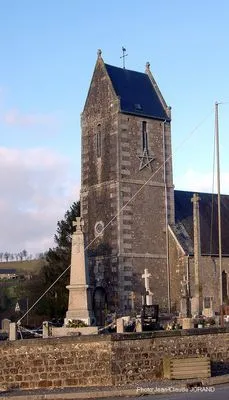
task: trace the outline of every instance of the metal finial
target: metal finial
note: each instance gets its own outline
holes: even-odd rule
[[[126,57],[129,55],[124,53],[126,53],[126,49],[123,45],[122,47],[122,50],[123,54],[120,58],[124,59],[123,60],[123,69],[125,69],[125,57]]]
[[[98,58],[100,58],[102,54],[102,50],[100,48],[99,50],[98,48],[97,53]]]
[[[148,62],[146,62],[146,70],[150,70],[150,63]]]

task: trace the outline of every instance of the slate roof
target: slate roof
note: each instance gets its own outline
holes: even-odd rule
[[[105,64],[106,69],[111,80],[114,89],[116,93],[120,98],[121,111],[125,113],[144,116],[150,118],[165,120],[169,120],[169,119],[156,92],[150,79],[146,73],[141,73]]]
[[[199,194],[200,198],[199,206],[200,214],[200,225],[201,251],[202,255],[218,255],[218,202],[216,194],[202,193],[195,192]],[[174,191],[175,201],[175,223],[174,232],[185,251],[189,254],[193,254],[193,206],[191,199],[193,196],[194,192],[176,190]],[[222,255],[229,256],[229,195],[221,195],[221,221],[222,243]]]
[[[0,269],[0,274],[16,274],[16,269],[11,269],[7,268],[9,269],[5,268],[7,269]]]

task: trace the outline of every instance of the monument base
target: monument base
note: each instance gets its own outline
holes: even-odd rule
[[[87,310],[76,310],[72,311],[67,311],[66,316],[64,320],[64,326],[67,326],[69,322],[69,321],[78,320],[82,321],[83,322],[88,326],[96,325],[95,324],[95,319],[93,315],[92,314],[90,315],[88,314],[87,316],[85,315]]]
[[[194,326],[193,319],[191,318],[181,318],[180,320],[182,327],[182,329],[190,329],[194,328]]]
[[[194,296],[191,300],[191,312],[192,316],[199,316],[202,312],[202,307],[200,306],[201,302],[200,301],[200,297]]]
[[[65,326],[67,325],[69,320],[79,320],[83,321],[86,325],[90,326],[95,324],[95,320],[93,312],[91,306],[91,297],[90,288],[86,285],[70,285],[66,287],[69,291],[69,303],[68,310],[66,314],[65,322]]]

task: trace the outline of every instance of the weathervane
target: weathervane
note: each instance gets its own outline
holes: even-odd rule
[[[125,69],[125,57],[126,57],[129,55],[124,53],[126,53],[126,49],[122,46],[122,49],[123,55],[119,57],[123,59],[123,69]]]

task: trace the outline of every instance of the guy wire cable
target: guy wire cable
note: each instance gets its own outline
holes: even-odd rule
[[[129,203],[134,200],[137,196],[149,182],[165,165],[172,157],[171,153],[164,162],[160,165],[156,171],[151,174],[151,175],[146,181],[135,193],[121,208],[117,213],[105,226],[101,231],[102,234],[111,224],[122,212]],[[70,264],[59,276],[45,291],[36,301],[17,322],[17,325],[20,325],[21,322],[24,318],[35,306],[45,295],[69,269],[71,266]],[[189,134],[188,133],[182,142],[177,146],[173,155],[180,149],[199,128],[212,114],[215,111],[211,110],[211,112],[206,115],[194,128]],[[85,252],[97,239],[97,237],[95,237],[84,249]]]

